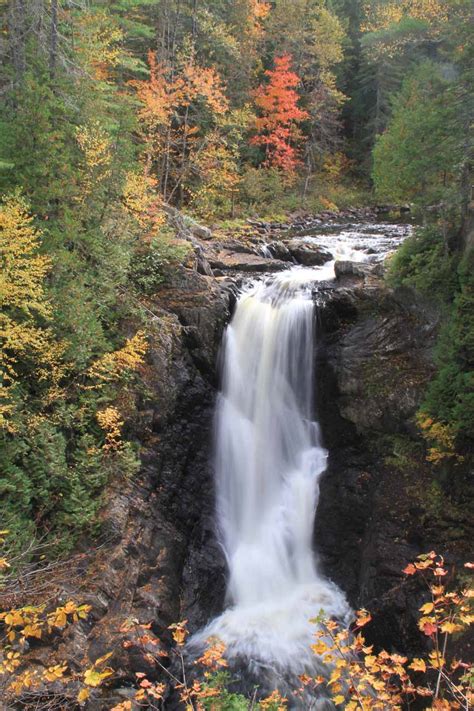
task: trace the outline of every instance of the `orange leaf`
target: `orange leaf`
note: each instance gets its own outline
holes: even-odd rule
[[[437,625],[436,625],[432,623],[428,622],[423,625],[422,630],[426,636],[431,636],[435,634],[437,630]]]

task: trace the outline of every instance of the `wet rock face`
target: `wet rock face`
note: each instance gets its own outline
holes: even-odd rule
[[[328,350],[328,357],[337,376],[337,382],[339,393],[338,404],[342,416],[354,425],[359,434],[371,430],[387,433],[403,432],[412,428],[411,420],[417,409],[427,383],[433,370],[432,353],[438,320],[436,313],[430,312],[411,294],[403,291],[392,293],[381,287],[363,291],[360,287],[350,292],[336,291],[331,308],[337,310],[342,307],[347,313],[347,304],[343,304],[344,300],[350,299],[357,313],[355,321],[337,340],[337,346],[333,335],[333,347]]]
[[[229,317],[230,292],[212,280],[183,269],[160,295],[160,305],[176,316],[180,326],[180,339],[176,354],[171,357],[172,370],[166,383],[166,393],[175,393],[173,403],[164,417],[161,411],[160,402],[156,402],[153,416],[151,446],[147,451],[149,477],[157,483],[155,514],[156,521],[162,520],[169,537],[168,544],[160,549],[158,559],[148,584],[153,589],[154,578],[170,565],[172,570],[166,592],[173,602],[167,615],[170,622],[187,618],[191,630],[201,626],[221,608],[224,591],[224,562],[222,552],[215,539],[212,455],[212,435],[214,408],[218,378],[217,368],[218,352],[224,327]]]
[[[223,250],[216,255],[208,260],[212,268],[224,271],[241,272],[253,272],[266,273],[278,271],[288,268],[288,265],[283,261],[271,258],[266,258],[262,255],[238,252],[234,252],[227,250]]]
[[[458,564],[466,559],[473,527],[467,486],[462,486],[462,493],[455,491],[454,478],[438,483],[432,466],[427,463],[414,419],[433,369],[432,354],[437,328],[437,314],[410,291],[400,290],[393,292],[366,276],[355,285],[328,290],[319,309],[319,345],[317,355],[317,388],[318,414],[325,443],[330,452],[328,467],[321,481],[320,497],[315,526],[315,546],[323,569],[346,593],[353,608],[365,607],[372,612],[373,622],[363,630],[369,640],[388,649],[417,653],[422,643],[417,630],[418,609],[426,594],[423,585],[402,574],[403,568],[419,554],[433,549],[444,554],[449,562]]]

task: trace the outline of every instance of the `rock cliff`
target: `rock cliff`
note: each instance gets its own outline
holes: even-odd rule
[[[433,549],[445,555],[451,565],[461,563],[469,558],[474,522],[471,514],[473,494],[468,472],[439,470],[426,462],[426,452],[415,423],[415,414],[422,401],[426,385],[433,372],[433,351],[438,321],[437,311],[410,290],[389,290],[382,280],[369,271],[337,269],[337,286],[318,296],[319,308],[318,370],[317,389],[319,417],[325,441],[330,453],[328,468],[321,482],[320,502],[316,517],[315,544],[323,570],[345,591],[353,607],[365,607],[373,613],[373,622],[365,628],[367,638],[386,648],[417,652],[422,641],[415,625],[424,590],[403,574],[402,569],[419,554]]]

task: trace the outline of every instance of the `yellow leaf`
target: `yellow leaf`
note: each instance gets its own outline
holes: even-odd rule
[[[101,657],[100,657],[94,662],[94,666],[99,666],[109,659],[112,655],[114,653],[110,652],[108,653],[107,653]]]
[[[419,658],[414,658],[412,663],[408,666],[415,671],[425,672],[426,670],[426,666],[425,661]]]
[[[29,624],[24,627],[23,631],[23,635],[25,638],[28,637],[34,637],[40,639],[42,635],[42,631],[40,627],[36,624]]]
[[[86,688],[82,688],[79,692],[77,696],[77,700],[80,705],[82,705],[87,701],[90,696],[90,690]]]
[[[419,608],[419,609],[422,613],[426,615],[430,613],[434,608],[435,607],[433,603],[431,602],[427,603],[426,603]]]
[[[43,677],[48,681],[53,682],[62,677],[67,669],[67,664],[60,664],[48,668],[43,674]]]
[[[84,676],[84,682],[89,686],[96,687],[100,686],[103,681],[114,673],[112,670],[107,668],[100,672],[93,668],[90,668],[85,671]]]
[[[452,622],[446,622],[441,625],[441,631],[446,633],[451,634],[455,632],[460,631],[463,629],[461,625],[456,624]]]
[[[172,635],[174,640],[178,646],[184,646],[185,641],[188,634],[188,632],[186,628],[187,620],[183,620],[182,622],[174,624],[169,626],[169,629],[172,630]]]
[[[345,701],[345,697],[341,695],[336,695],[338,696],[332,697],[334,704],[339,705],[344,703]]]
[[[67,622],[67,616],[62,608],[58,608],[51,616],[50,624],[55,627],[61,628],[66,626]]]
[[[312,649],[314,653],[320,655],[330,650],[328,646],[325,642],[321,641],[320,641],[315,644],[311,646]]]
[[[445,664],[445,659],[440,655],[438,655],[436,651],[434,651],[429,654],[430,660],[430,664],[433,668],[438,669],[442,668]]]

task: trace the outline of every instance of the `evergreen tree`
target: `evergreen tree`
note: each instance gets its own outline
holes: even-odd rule
[[[374,151],[374,181],[376,190],[381,199],[395,202],[406,201],[417,201],[425,205],[446,197],[448,187],[456,184],[459,177],[457,173],[460,157],[459,135],[453,129],[453,108],[448,99],[448,83],[444,81],[438,68],[431,63],[425,63],[416,67],[414,74],[405,81],[400,92],[393,101],[392,116],[388,129],[377,139]]]

